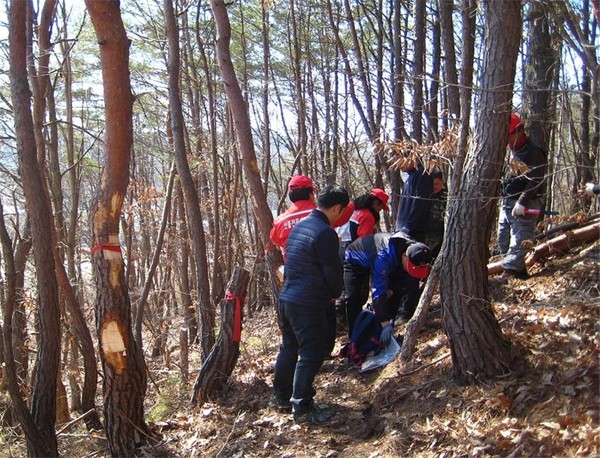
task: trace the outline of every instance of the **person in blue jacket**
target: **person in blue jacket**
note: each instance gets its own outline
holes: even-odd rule
[[[410,319],[413,315],[421,293],[421,283],[428,275],[432,254],[430,249],[424,244],[416,241],[401,231],[393,234],[380,233],[362,237],[350,244],[346,250],[344,265],[344,285],[346,294],[345,303],[349,330],[351,334],[355,320],[368,298],[370,279],[372,306],[377,317],[381,322],[383,330],[381,339],[384,344],[389,343],[393,330],[394,320],[398,312],[403,319]]]
[[[279,324],[283,340],[276,361],[273,385],[274,397],[271,404],[277,407],[286,407],[291,405],[294,421],[301,422],[321,423],[329,420],[333,414],[330,409],[317,406],[313,401],[316,392],[313,386],[314,378],[325,360],[327,347],[327,310],[332,301],[341,295],[343,284],[342,267],[338,253],[339,245],[338,235],[332,227],[350,201],[348,194],[342,187],[327,186],[318,195],[317,208],[295,225],[288,238],[286,248],[285,280],[279,298]]]

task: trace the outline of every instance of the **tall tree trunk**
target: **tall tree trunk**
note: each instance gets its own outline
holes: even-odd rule
[[[308,139],[306,123],[306,101],[304,95],[303,82],[304,80],[303,75],[302,64],[304,61],[301,51],[300,38],[298,28],[299,21],[296,18],[296,0],[290,0],[290,21],[291,33],[290,37],[292,52],[291,59],[294,76],[293,81],[297,106],[296,118],[298,137],[298,145],[294,152],[296,157],[299,157],[299,173],[310,174],[307,158],[307,151]]]
[[[31,443],[39,449],[39,453],[29,453],[30,456],[45,456],[44,452],[45,439],[44,435],[38,428],[31,413],[28,409],[26,402],[22,395],[24,389],[19,382],[19,365],[13,337],[15,330],[14,320],[16,316],[17,303],[19,296],[17,289],[18,274],[17,269],[17,263],[12,251],[12,243],[4,222],[3,206],[0,201],[0,242],[4,259],[3,263],[5,268],[5,297],[3,301],[2,345],[4,366],[6,379],[6,386],[12,402],[12,409],[23,430],[27,444]],[[28,446],[28,451],[33,448]],[[58,456],[56,452],[53,456]]]
[[[527,23],[532,25],[528,35],[528,42],[527,46],[524,106],[525,117],[528,121],[528,135],[536,145],[547,151],[550,141],[550,133],[554,124],[555,114],[555,102],[552,92],[555,76],[559,68],[560,45],[556,35],[551,29],[547,7],[535,2],[530,5]]]
[[[52,218],[50,203],[46,196],[44,179],[38,163],[33,117],[31,111],[26,59],[27,55],[27,16],[28,2],[11,2],[9,13],[9,38],[10,68],[9,73],[15,121],[19,167],[25,195],[25,203],[30,219],[33,242],[33,250],[38,287],[40,332],[36,374],[32,391],[30,408],[34,423],[40,435],[36,437],[26,436],[29,456],[58,456],[55,430],[57,375],[59,370],[60,348],[60,318],[57,281],[54,266],[51,235],[47,230]]]
[[[198,287],[198,295],[199,305],[198,316],[200,335],[201,355],[203,360],[207,357],[215,341],[215,310],[211,301],[205,237],[203,226],[203,219],[197,192],[187,160],[184,136],[184,122],[181,102],[179,70],[180,66],[178,29],[173,8],[172,0],[164,0],[166,26],[169,51],[168,63],[169,77],[169,105],[171,126],[176,166],[180,178],[185,200],[189,233],[192,241]]]
[[[283,263],[281,252],[270,241],[269,236],[272,225],[273,217],[267,202],[266,195],[262,183],[255,152],[248,109],[242,95],[232,62],[229,47],[231,35],[231,29],[225,4],[223,0],[211,0],[211,5],[217,28],[217,35],[216,48],[220,70],[236,131],[239,147],[242,154],[242,160],[251,199],[260,234],[260,239],[263,244],[269,269],[272,287],[277,299],[283,282],[277,270]]]
[[[426,105],[426,112],[428,121],[426,141],[432,143],[438,140],[439,134],[439,112],[438,107],[440,103],[440,77],[441,55],[441,35],[440,24],[437,20],[432,24],[431,77],[431,82],[429,86],[429,92]]]
[[[185,323],[189,331],[188,335],[192,343],[197,339],[197,324],[195,316],[193,312],[193,305],[189,274],[189,260],[190,258],[189,251],[187,223],[185,215],[184,197],[181,188],[180,182],[176,181],[176,205],[179,224],[180,255],[180,262],[178,266],[178,284]]]
[[[34,126],[38,155],[38,160],[45,162],[47,155],[50,171],[48,181],[51,193],[44,187],[45,198],[49,201],[51,195],[55,206],[56,216],[47,227],[53,241],[52,246],[57,277],[61,293],[68,311],[73,332],[81,349],[84,360],[84,381],[82,405],[86,412],[91,409],[94,413],[85,417],[89,429],[101,429],[101,424],[99,418],[95,411],[95,402],[97,382],[97,369],[92,338],[79,304],[74,290],[68,278],[63,262],[63,255],[58,247],[65,246],[62,196],[56,134],[49,135],[56,140],[51,143],[50,154],[46,155],[46,144],[44,138],[44,128],[45,108],[48,104],[53,111],[53,88],[50,84],[48,63],[51,50],[50,39],[50,31],[56,4],[56,0],[49,0],[44,5],[39,30],[39,46],[40,50],[39,67],[39,73],[35,71],[33,54],[29,59],[29,67],[33,90]],[[44,166],[39,170],[44,175]],[[50,103],[46,103],[47,97]]]
[[[452,206],[448,220],[447,231],[442,251],[441,301],[444,307],[444,326],[449,338],[455,374],[460,381],[471,381],[504,373],[514,366],[513,346],[502,333],[490,305],[487,272],[488,247],[495,213],[495,200],[485,196],[497,196],[507,137],[507,126],[510,110],[521,24],[520,2],[505,2],[501,0],[488,0],[483,2],[486,30],[484,44],[482,92],[478,104],[478,117],[471,147],[467,156],[463,178],[456,195],[461,204]]]
[[[150,291],[155,273],[160,260],[160,254],[163,246],[166,228],[171,209],[171,198],[175,179],[176,171],[175,165],[173,163],[171,170],[167,187],[167,193],[165,199],[159,232],[152,257],[152,261],[145,280],[143,289],[136,311],[134,322],[135,336],[140,347],[142,347],[142,323],[144,310]]]
[[[457,156],[455,160],[450,179],[449,188],[449,199],[450,205],[455,201],[452,196],[455,191],[458,187],[462,178],[464,161],[467,153],[468,142],[470,137],[471,100],[474,68],[474,60],[477,4],[477,0],[462,0],[461,14],[462,20],[462,47],[463,51],[460,75],[460,130],[457,148]]]
[[[460,119],[460,102],[456,56],[456,50],[454,37],[453,10],[454,0],[438,0],[440,21],[441,31],[442,45],[444,52],[444,77],[446,86],[447,98],[447,106],[450,118]]]
[[[86,0],[86,5],[93,23],[100,48],[106,118],[106,160],[102,175],[100,187],[91,208],[93,246],[92,251],[92,263],[97,292],[96,297],[96,320],[98,343],[104,376],[103,381],[105,429],[110,453],[114,456],[133,456],[138,446],[146,443],[148,431],[144,419],[143,402],[147,385],[146,368],[141,348],[134,339],[131,318],[131,305],[126,282],[124,264],[119,242],[119,222],[129,179],[129,170],[133,138],[132,121],[133,98],[129,78],[129,41],[125,32],[117,0]]]
[[[415,35],[413,57],[413,69],[412,73],[413,91],[412,134],[412,138],[420,144],[423,140],[423,135],[422,120],[424,108],[424,100],[423,91],[425,72],[425,52],[426,24],[425,19],[427,2],[423,1],[416,1],[414,5],[415,11]]]

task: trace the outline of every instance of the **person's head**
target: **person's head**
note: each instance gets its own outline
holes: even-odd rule
[[[433,189],[433,194],[438,194],[442,191],[444,184],[444,179],[442,171],[436,169],[431,173]]]
[[[523,121],[519,115],[515,113],[511,113],[510,118],[508,129],[508,135],[507,144],[511,149],[515,149],[515,146],[519,144],[525,134]]]
[[[318,209],[324,213],[328,218],[331,224],[335,223],[339,218],[350,200],[347,191],[343,188],[339,186],[328,185],[324,189],[320,191],[317,200]]]
[[[293,202],[304,200],[310,200],[314,201],[314,189],[312,181],[309,177],[303,175],[299,175],[293,177],[290,181],[288,187],[288,196],[292,203]]]
[[[373,201],[371,205],[373,209],[377,212],[383,209],[385,211],[389,211],[389,207],[387,203],[389,199],[389,195],[386,192],[379,188],[373,188],[370,193],[370,196],[374,197]]]
[[[428,276],[432,259],[432,254],[430,248],[426,245],[420,242],[416,242],[409,245],[402,257],[402,261],[403,267],[408,274],[413,277],[419,279],[423,279]]]

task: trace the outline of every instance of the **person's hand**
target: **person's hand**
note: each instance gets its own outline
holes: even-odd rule
[[[513,217],[520,216],[524,216],[525,214],[525,207],[519,203],[517,202],[513,208],[511,213]]]
[[[591,182],[588,182],[581,188],[578,194],[582,197],[586,196],[591,197],[595,196],[594,189],[595,184]]]
[[[389,325],[388,323],[383,329],[381,333],[380,340],[381,344],[386,347],[388,346],[391,341],[391,340],[393,333],[393,325],[391,321]]]

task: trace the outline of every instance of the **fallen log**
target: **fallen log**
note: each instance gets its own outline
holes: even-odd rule
[[[221,301],[221,326],[218,338],[201,369],[195,384],[191,401],[192,405],[201,405],[208,401],[217,399],[222,393],[227,381],[236,365],[239,354],[239,345],[241,336],[242,316],[242,308],[250,277],[250,272],[237,265],[228,284],[225,296]]]
[[[565,232],[565,231],[586,226],[593,223],[596,220],[600,219],[600,213],[596,213],[580,221],[576,221],[567,223],[562,225],[558,225],[551,228],[545,231],[535,235],[534,240],[539,240],[546,239],[555,234],[559,232]]]
[[[526,266],[529,267],[541,260],[557,253],[565,253],[573,248],[594,240],[600,239],[600,221],[577,229],[567,231],[567,232],[549,240],[546,242],[535,247],[531,253],[526,258]],[[498,274],[503,272],[500,261],[492,263],[488,264],[488,275]]]

